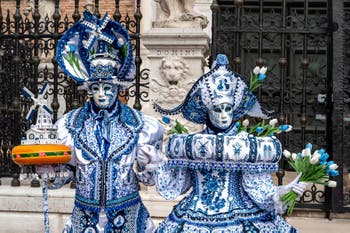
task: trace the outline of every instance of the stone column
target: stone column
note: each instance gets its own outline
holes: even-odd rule
[[[148,55],[150,74],[149,94],[151,102],[154,102],[165,108],[169,109],[177,106],[184,100],[185,96],[190,88],[199,77],[204,73],[204,69],[209,48],[209,38],[207,34],[202,31],[202,28],[153,28],[142,35],[142,40],[143,44],[148,50]],[[152,108],[142,109],[152,115],[156,115]]]

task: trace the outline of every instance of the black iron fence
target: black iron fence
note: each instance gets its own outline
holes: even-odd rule
[[[350,168],[349,141],[349,93],[350,51],[348,46],[350,33],[349,29],[350,11],[349,1],[313,0],[217,0],[212,3],[213,23],[212,54],[223,53],[228,54],[235,70],[244,74],[249,78],[249,73],[255,65],[268,65],[268,78],[257,92],[259,97],[267,108],[275,110],[276,116],[280,122],[293,125],[293,131],[280,137],[285,148],[298,152],[309,142],[319,148],[326,148],[330,153],[332,158],[340,165],[339,169],[345,173],[337,178],[338,188],[330,189],[314,185],[304,195],[299,201],[299,206],[325,210],[329,213],[334,212],[350,211],[349,199],[350,187],[348,172]],[[281,185],[288,167],[285,161],[281,161],[281,171],[276,174]]]
[[[66,30],[81,18],[82,9],[79,5],[79,0],[63,1],[55,0],[43,2],[38,0],[33,0],[31,6],[23,7],[27,1],[15,0],[15,9],[3,9],[3,4],[0,0],[0,177],[14,177],[14,186],[19,184],[18,179],[19,167],[11,161],[10,153],[13,146],[19,144],[22,137],[32,122],[26,122],[25,118],[31,103],[20,95],[20,90],[24,85],[36,94],[44,82],[49,82],[47,97],[54,112],[54,121],[62,114],[74,108],[81,106],[85,100],[85,96],[67,76],[59,70],[54,56],[57,42]],[[108,12],[114,19],[118,21],[129,31],[134,47],[136,66],[136,73],[135,82],[126,92],[124,97],[137,109],[141,109],[141,102],[148,101],[148,83],[149,69],[141,70],[140,43],[140,23],[142,16],[140,9],[141,0],[136,0],[134,15],[121,15],[119,1],[115,1],[115,7]],[[72,15],[64,15],[60,12],[66,8],[61,3],[74,5],[74,11]],[[92,7],[95,13],[99,16],[99,1],[95,0]],[[51,5],[42,6],[39,4],[47,4],[50,1]],[[51,11],[47,8],[52,7]]]

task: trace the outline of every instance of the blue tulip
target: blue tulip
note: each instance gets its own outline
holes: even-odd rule
[[[321,161],[326,162],[329,157],[328,153],[324,152],[325,153],[322,153],[319,159]]]
[[[258,80],[260,81],[264,81],[266,77],[266,75],[265,74],[261,74],[261,72],[258,76]]]
[[[339,171],[337,170],[327,170],[328,174],[333,177],[336,176],[340,175],[339,174]]]
[[[307,143],[306,146],[306,148],[309,148],[311,152],[312,150],[312,144],[311,143]]]
[[[69,48],[71,53],[75,53],[76,50],[74,45],[69,45]]]
[[[165,124],[169,124],[170,122],[170,117],[168,116],[164,116],[163,115],[162,120]]]
[[[264,130],[264,128],[262,127],[257,127],[255,130],[258,134],[262,133]]]

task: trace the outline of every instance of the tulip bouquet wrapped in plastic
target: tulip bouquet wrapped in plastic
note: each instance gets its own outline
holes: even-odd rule
[[[329,158],[329,156],[324,149],[315,150],[312,155],[312,144],[307,144],[305,149],[303,149],[301,153],[291,153],[284,149],[283,154],[286,158],[293,169],[299,174],[301,174],[299,181],[304,182],[325,185],[329,187],[336,187],[337,183],[330,178],[339,175],[338,169],[338,165],[333,162],[335,161],[327,161]],[[295,206],[296,200],[298,196],[295,192],[291,190],[286,194],[282,196],[281,200],[288,209],[287,213],[291,214]]]

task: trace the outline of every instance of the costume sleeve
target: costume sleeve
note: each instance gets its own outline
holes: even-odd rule
[[[284,208],[282,204],[279,200],[280,198],[278,194],[278,188],[273,182],[270,172],[264,172],[244,171],[242,180],[244,189],[252,200],[262,209],[275,212],[282,213],[284,212]]]
[[[136,155],[137,163],[137,168],[135,171],[136,175],[140,181],[146,185],[154,185],[154,171],[163,160],[162,147],[163,133],[163,129],[156,119],[152,118],[148,116],[144,116],[144,125],[139,135],[139,139],[137,147]]]
[[[156,188],[159,194],[168,200],[172,200],[188,191],[192,185],[192,181],[191,172],[189,168],[183,167],[170,167],[165,163],[157,167],[158,168],[155,173],[155,178]]]
[[[74,143],[72,138],[68,131],[68,130],[65,125],[65,123],[67,115],[64,115],[63,117],[58,120],[55,124],[57,128],[57,132],[58,138],[62,141],[59,143],[69,146],[71,150],[72,159],[66,164],[61,164],[53,165],[53,170],[55,174],[55,178],[51,180],[51,181],[49,185],[49,189],[56,189],[60,188],[74,179],[74,173],[76,162]]]
[[[74,144],[74,141],[65,124],[67,118],[67,114],[58,119],[57,121],[55,124],[55,125],[57,128],[57,133],[58,137],[61,141],[61,144],[63,144],[70,147],[71,151],[72,158],[71,159],[68,163],[69,165],[76,166],[76,152]]]

